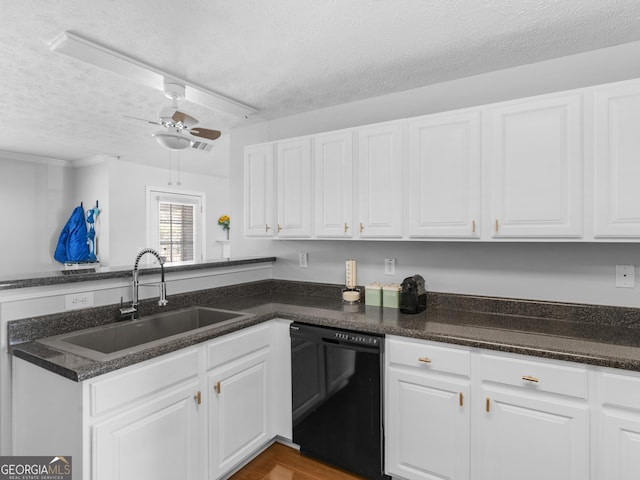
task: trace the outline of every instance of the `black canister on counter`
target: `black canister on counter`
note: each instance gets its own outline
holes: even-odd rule
[[[426,309],[427,297],[425,287],[424,278],[417,274],[404,279],[401,285],[400,302],[400,310],[402,313],[413,314],[420,313]]]

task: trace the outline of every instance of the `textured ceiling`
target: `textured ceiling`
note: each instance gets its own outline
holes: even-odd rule
[[[0,15],[0,107],[4,117],[0,132],[0,150],[71,160],[107,154],[145,163],[168,158],[168,154],[149,137],[158,127],[122,117],[123,113],[154,120],[160,108],[171,104],[162,92],[50,50],[48,43],[62,31],[69,31],[203,87],[214,90],[258,109],[254,119],[270,119],[364,98],[410,89],[433,83],[633,41],[640,40],[640,0],[238,0],[187,0],[180,2],[165,0],[23,0],[3,3]],[[227,131],[238,121],[184,100],[180,107],[200,120],[200,126]],[[206,166],[216,153],[191,152],[183,154]]]

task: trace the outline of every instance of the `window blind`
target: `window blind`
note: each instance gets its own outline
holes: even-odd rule
[[[159,202],[159,235],[161,255],[166,256],[166,262],[172,262],[189,261],[194,260],[195,245],[194,210],[194,205],[164,202]]]

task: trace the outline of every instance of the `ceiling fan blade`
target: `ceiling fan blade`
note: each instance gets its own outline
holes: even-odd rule
[[[197,124],[199,122],[195,118],[183,112],[177,111],[177,110],[173,113],[172,117],[173,121],[177,123],[180,122],[188,126],[193,126]]]
[[[205,138],[210,140],[214,140],[218,139],[221,135],[221,131],[207,129],[203,128],[193,128],[188,131],[193,135],[199,137]]]
[[[128,115],[121,115],[124,117],[133,119],[146,122],[150,124],[158,125],[162,126],[163,124],[159,122],[145,119]]]

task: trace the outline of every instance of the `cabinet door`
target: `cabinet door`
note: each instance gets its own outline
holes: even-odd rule
[[[598,454],[595,459],[600,462],[597,466],[599,470],[598,479],[631,480],[637,478],[640,471],[640,375],[636,372],[626,372],[610,369],[599,369],[597,387],[601,403],[599,419],[600,431],[598,437]]]
[[[359,229],[361,238],[378,237],[399,238],[403,235],[402,227],[403,197],[402,193],[403,167],[402,125],[397,123],[362,128],[358,130],[359,142],[358,170],[359,212]]]
[[[112,417],[95,425],[92,434],[92,479],[97,480],[173,480],[180,478],[195,480],[201,477],[200,468],[201,460],[201,421],[195,396],[199,388],[199,382],[195,380],[187,384],[152,397],[154,400],[139,406],[123,414]]]
[[[483,399],[475,399],[482,408],[478,420],[477,442],[473,445],[479,447],[479,480],[583,480],[589,478],[589,453],[588,410],[586,405],[575,405],[563,400],[543,400],[529,391],[522,396],[488,388],[482,388]]]
[[[353,135],[352,131],[348,131],[315,136],[315,146],[315,221],[316,225],[315,232],[317,237],[349,238],[353,236]]]
[[[269,422],[270,407],[269,386],[269,349],[264,349],[246,357],[242,361],[234,362],[208,373],[209,425],[209,478],[213,480],[218,478],[268,441],[271,437]]]
[[[388,372],[387,383],[388,393],[386,437],[386,469],[387,473],[411,480],[438,480],[445,479],[460,480],[469,478],[469,382],[455,379],[448,380],[417,374],[407,370],[391,368]]]
[[[636,238],[640,237],[640,190],[637,185],[640,178],[640,101],[640,83],[636,81],[622,85],[597,88],[595,94],[595,237],[609,237]]]
[[[281,142],[277,144],[277,197],[278,207],[277,236],[282,237],[302,238],[312,236],[312,212],[311,208],[312,192],[311,142],[308,138]]]
[[[409,203],[409,236],[414,237],[478,237],[480,216],[480,177],[481,154],[479,113],[462,113],[456,114],[434,115],[411,121],[409,125],[409,157],[411,201]]]
[[[605,479],[628,480],[636,479],[640,470],[640,412],[627,410],[607,411],[602,412],[600,423],[601,429],[600,441],[601,445],[601,453],[599,457],[601,464],[601,472],[599,478]]]
[[[489,151],[493,172],[493,237],[580,237],[582,233],[582,96],[575,94],[567,96],[542,99],[511,104],[491,109],[492,143]]]
[[[263,144],[245,148],[244,159],[244,188],[245,236],[256,237],[273,237],[276,231],[274,223],[274,198],[275,194],[274,185],[275,180],[274,173],[274,161],[273,154],[274,146],[270,144]]]

